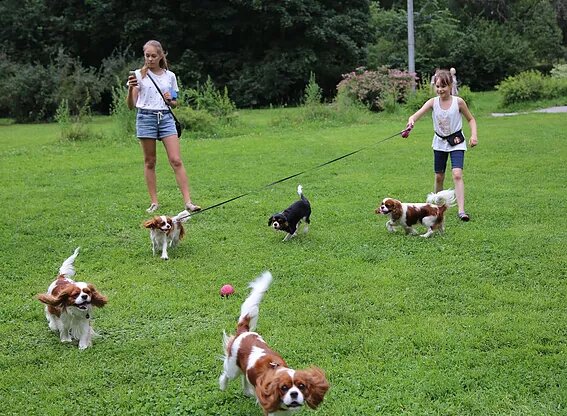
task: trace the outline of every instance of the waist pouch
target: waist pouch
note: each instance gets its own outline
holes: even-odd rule
[[[443,140],[448,141],[449,145],[454,146],[461,143],[465,141],[464,134],[463,136],[462,130],[460,130],[447,136],[443,136],[436,132],[434,133]]]

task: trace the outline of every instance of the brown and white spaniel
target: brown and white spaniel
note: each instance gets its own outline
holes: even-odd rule
[[[445,228],[444,221],[445,211],[455,204],[456,199],[454,190],[444,190],[437,193],[432,193],[428,195],[426,203],[402,203],[401,201],[391,198],[384,198],[380,205],[375,211],[376,214],[388,215],[391,218],[387,221],[386,226],[389,232],[394,232],[397,226],[401,226],[405,230],[406,234],[419,234],[413,227],[419,223],[427,227],[427,231],[420,237],[429,237],[436,231],[443,232]]]
[[[66,259],[60,268],[58,277],[51,284],[46,293],[38,295],[38,300],[45,304],[45,313],[49,328],[55,332],[59,332],[61,342],[70,342],[74,339],[79,340],[79,349],[84,350],[92,345],[92,337],[96,335],[90,322],[93,315],[93,307],[103,307],[107,302],[107,298],[99,293],[92,284],[83,282],[76,282],[69,277],[75,276],[74,262],[79,252],[78,247],[72,256]]]
[[[329,384],[323,371],[315,366],[302,370],[295,370],[289,367],[281,356],[270,348],[258,333],[252,332],[255,328],[258,320],[259,304],[273,279],[271,273],[266,272],[250,284],[252,291],[241,307],[241,314],[238,322],[236,334],[230,337],[224,334],[224,369],[219,378],[220,390],[226,390],[229,381],[242,375],[244,392],[248,396],[255,396],[265,415],[286,415],[300,409],[305,405],[313,409],[317,408],[322,401],[329,388]]]
[[[157,250],[161,249],[162,253],[161,258],[165,260],[169,260],[167,249],[169,247],[175,247],[183,238],[185,234],[183,223],[187,221],[191,215],[186,209],[175,216],[171,217],[163,215],[159,216],[155,216],[151,219],[144,222],[142,225],[146,228],[150,230],[150,238],[152,245],[152,250],[154,256]]]

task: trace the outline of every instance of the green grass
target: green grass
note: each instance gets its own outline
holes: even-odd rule
[[[408,140],[392,139],[324,167],[196,216],[188,222],[188,236],[170,255],[169,263],[151,255],[148,233],[141,227],[148,201],[142,174],[142,156],[136,140],[109,139],[81,142],[61,142],[57,124],[0,126],[0,168],[3,210],[0,219],[0,398],[3,414],[62,415],[80,409],[91,415],[262,415],[260,408],[242,394],[239,381],[231,383],[227,392],[218,391],[222,330],[233,331],[249,281],[268,268],[275,279],[261,306],[258,332],[295,368],[316,364],[325,370],[332,387],[316,415],[546,415],[567,413],[566,226],[567,145],[564,140],[565,114],[532,114],[492,119],[494,94],[479,94],[473,109],[479,128],[479,146],[467,153],[465,164],[466,201],[471,223],[458,222],[454,208],[449,212],[446,234],[428,239],[386,233],[385,220],[372,212],[384,195],[419,202],[432,188],[431,120],[419,121]],[[281,118],[297,113],[296,108],[240,112],[241,121],[250,133],[223,139],[182,140],[183,157],[190,176],[194,201],[205,207],[376,142],[403,128],[408,114],[376,115],[360,124],[344,126],[321,123],[281,123]],[[48,287],[64,259],[78,246],[83,247],[76,263],[77,279],[93,282],[110,299],[106,308],[96,311],[94,347],[82,352],[74,345],[63,344],[48,330],[41,304],[34,297]],[[289,242],[266,226],[268,217],[295,200],[297,183],[301,183],[314,208],[310,232]],[[182,208],[182,201],[162,148],[157,165],[161,212],[174,215]],[[222,301],[217,290],[227,282],[235,286],[236,295]],[[107,118],[94,118],[94,128],[102,133],[114,131]]]

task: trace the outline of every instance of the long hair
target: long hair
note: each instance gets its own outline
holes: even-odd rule
[[[159,56],[159,67],[163,69],[168,70],[168,65],[166,57],[167,53],[165,53],[163,48],[160,42],[156,40],[149,40],[144,44],[143,48],[144,54],[147,47],[151,46],[155,47]],[[141,73],[143,79],[146,75],[149,69],[145,62],[145,55],[144,57],[144,64],[141,69]]]

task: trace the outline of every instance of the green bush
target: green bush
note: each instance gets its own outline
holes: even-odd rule
[[[430,84],[425,76],[422,76],[421,81],[416,87],[416,90],[408,95],[405,104],[405,108],[409,111],[407,112],[413,113],[420,109],[426,101],[435,96],[435,94]]]
[[[554,78],[567,78],[567,64],[555,64],[550,72],[551,77]]]
[[[474,104],[474,94],[467,85],[461,85],[463,86],[459,86],[459,95],[466,103],[469,108],[471,108]]]
[[[78,115],[87,98],[89,107],[91,107],[99,102],[105,86],[101,81],[93,68],[83,68],[78,60],[71,57],[60,50],[57,55],[49,65],[28,64],[17,64],[4,61],[0,67],[2,74],[0,78],[0,88],[3,92],[0,96],[0,109],[19,123],[52,120],[61,101],[67,100],[70,114]]]
[[[501,95],[501,99],[502,105],[506,106],[522,102],[542,100],[543,99],[550,99],[565,96],[567,91],[567,78],[556,76],[546,76],[538,71],[530,70],[521,73],[515,76],[507,78],[498,85],[497,88]]]
[[[66,99],[62,99],[56,111],[55,118],[61,129],[61,139],[65,141],[83,141],[103,138],[102,134],[92,132],[88,125],[92,118],[90,112],[88,96],[85,103],[81,108],[78,115],[74,116],[70,114],[69,105],[68,101]]]
[[[176,116],[188,134],[192,136],[207,137],[211,137],[218,136],[220,131],[220,121],[207,111],[203,110],[197,110],[187,106],[176,108],[175,112]]]
[[[117,136],[121,138],[130,138],[136,134],[136,112],[129,109],[126,102],[127,94],[127,88],[122,84],[120,79],[116,77],[116,84],[112,89],[112,93],[111,116],[113,120]]]
[[[236,106],[228,95],[228,89],[225,87],[222,93],[215,87],[210,77],[208,77],[206,82],[202,85],[197,85],[197,87],[193,89],[181,89],[179,100],[182,102],[187,104],[196,110],[204,110],[216,117],[227,120],[231,120],[235,116]]]

